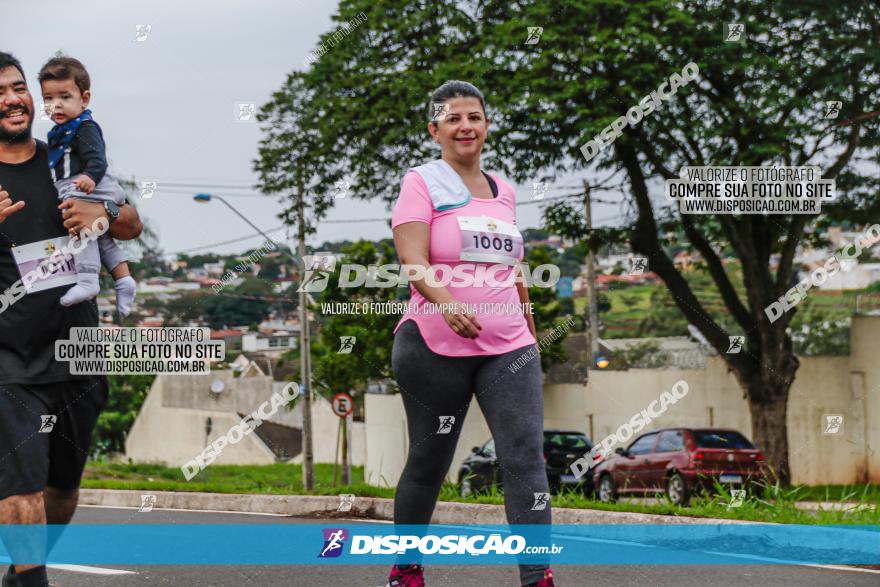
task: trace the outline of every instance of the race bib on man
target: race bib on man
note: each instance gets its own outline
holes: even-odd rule
[[[12,253],[27,294],[62,286],[74,285],[77,281],[74,258],[71,254],[65,259],[59,252],[63,250],[67,250],[69,239],[68,235],[56,238],[39,241],[12,248]]]
[[[461,246],[460,259],[464,261],[498,263],[516,266],[523,252],[523,239],[516,226],[506,222],[486,216],[474,217],[461,216],[457,218],[461,232]]]

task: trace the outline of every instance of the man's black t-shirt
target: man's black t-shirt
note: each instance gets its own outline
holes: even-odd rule
[[[13,296],[8,291],[21,277],[11,248],[68,235],[63,223],[56,190],[50,176],[46,144],[37,141],[36,155],[27,161],[19,164],[0,163],[0,187],[9,193],[12,202],[24,201],[26,206],[0,223],[0,296],[5,294],[6,300],[0,301],[0,383],[47,383],[81,378],[70,374],[69,362],[55,362],[55,340],[69,338],[70,327],[97,327],[98,318],[96,302],[90,300],[68,307],[60,306],[59,299],[71,286],[63,286],[29,293],[8,304]]]

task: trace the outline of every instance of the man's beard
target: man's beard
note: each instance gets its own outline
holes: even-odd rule
[[[0,142],[7,144],[16,144],[26,142],[32,139],[32,127],[34,119],[31,115],[26,128],[15,133],[9,133],[0,123]],[[25,115],[30,115],[31,113],[27,106],[22,105]],[[5,118],[5,114],[0,116],[0,121]]]

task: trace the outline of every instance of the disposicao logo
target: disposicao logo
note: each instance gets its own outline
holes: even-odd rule
[[[339,557],[342,553],[345,540],[349,537],[348,530],[339,528],[323,528],[324,539],[323,548],[318,557],[321,558],[328,558]]]

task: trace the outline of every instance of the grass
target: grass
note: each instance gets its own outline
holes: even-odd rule
[[[694,498],[688,507],[676,506],[664,501],[655,504],[622,502],[605,504],[571,489],[552,497],[552,507],[745,520],[764,522],[801,524],[880,524],[880,485],[869,484],[852,486],[829,485],[825,486],[783,488],[766,486],[763,499],[748,495],[740,507],[730,507],[731,497],[722,487],[715,495]],[[157,464],[114,464],[90,462],[87,466],[82,484],[83,488],[205,492],[238,494],[319,495],[334,495],[349,493],[361,496],[393,498],[394,488],[373,486],[365,483],[363,467],[352,467],[352,485],[333,484],[333,464],[315,464],[315,490],[308,492],[303,491],[301,466],[286,464],[260,465],[211,465],[206,472],[206,481],[200,475],[188,482],[184,480],[180,470]],[[465,498],[460,497],[456,486],[446,483],[441,490],[440,501],[503,505],[503,493],[497,489]],[[874,507],[839,511],[811,511],[798,508],[796,504],[802,501],[844,502]]]
[[[315,489],[310,492],[304,492],[301,466],[288,464],[256,465],[212,465],[191,480],[185,480],[180,469],[152,463],[118,464],[91,462],[87,465],[82,482],[82,488],[107,489],[150,489],[162,491],[185,491],[219,493],[293,494],[334,495],[341,493],[352,493],[364,496],[393,497],[394,489],[373,486],[363,483],[363,467],[352,467],[352,484],[346,487],[333,484],[333,464],[315,464]],[[341,470],[338,474],[341,479]]]
[[[650,298],[653,292],[666,286],[662,283],[654,285],[617,286],[599,293],[606,296],[611,306],[609,310],[600,314],[601,323],[606,327],[605,338],[626,338],[635,337],[638,325],[648,316],[657,309],[652,306]],[[851,317],[855,311],[857,297],[862,295],[862,302],[867,307],[876,308],[880,301],[880,297],[866,290],[850,291],[823,291],[813,288],[798,306],[798,312],[802,315],[819,312],[831,319],[841,319]],[[707,276],[697,273],[685,273],[686,277],[698,298],[707,310],[713,315],[725,315],[729,314],[714,283]],[[581,316],[585,313],[587,301],[585,297],[574,298],[575,312]],[[736,273],[734,284],[744,300],[742,284]]]

